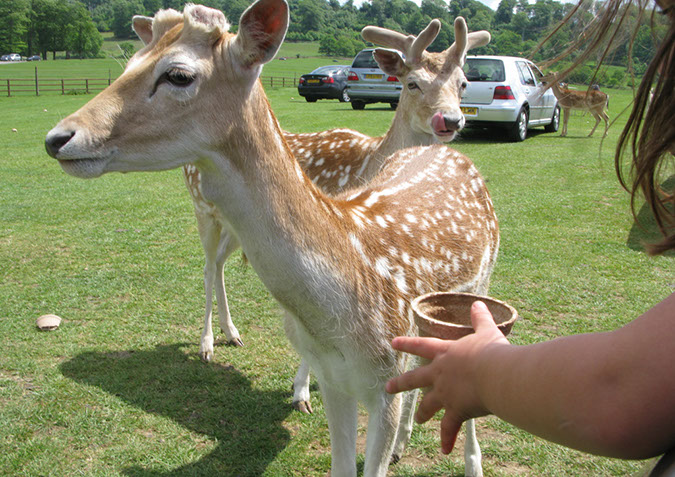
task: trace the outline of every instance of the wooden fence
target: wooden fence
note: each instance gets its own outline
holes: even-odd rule
[[[5,96],[9,97],[29,94],[38,96],[42,94],[83,94],[96,93],[101,91],[111,84],[114,78],[88,78],[82,79],[70,78],[66,79],[44,78],[38,77],[37,70],[35,77],[31,79],[4,79],[0,78],[0,96]],[[295,77],[281,77],[265,76],[260,78],[264,87],[296,87],[299,80]]]

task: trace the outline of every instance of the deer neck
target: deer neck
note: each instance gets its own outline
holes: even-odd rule
[[[390,127],[376,151],[377,158],[380,168],[385,160],[394,153],[404,148],[420,146],[428,146],[439,142],[433,135],[419,130],[413,127],[415,123],[412,113],[408,108],[410,103],[404,95],[407,94],[403,91],[400,103]]]
[[[196,162],[202,177],[202,189],[204,197],[216,205],[236,234],[248,259],[266,286],[283,306],[296,316],[309,320],[313,317],[327,316],[325,312],[317,309],[321,301],[317,296],[325,296],[328,290],[340,290],[344,285],[334,257],[349,257],[346,235],[338,220],[335,206],[307,177],[291,154],[279,126],[263,95],[238,114],[241,119],[230,124],[224,138],[212,153],[207,153]],[[329,303],[337,310],[341,304]],[[336,247],[346,249],[336,251]]]

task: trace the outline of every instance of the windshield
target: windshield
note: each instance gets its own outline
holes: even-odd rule
[[[505,72],[502,60],[494,59],[471,58],[467,58],[466,62],[463,69],[468,81],[472,81],[501,82],[505,81]]]
[[[321,74],[325,75],[338,74],[341,70],[344,67],[340,66],[324,66],[316,69],[309,74]]]
[[[357,55],[354,60],[352,64],[352,68],[379,68],[379,66],[373,57],[373,50],[364,50]]]

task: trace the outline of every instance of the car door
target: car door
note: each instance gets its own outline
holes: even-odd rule
[[[516,61],[516,65],[521,85],[521,89],[527,98],[530,111],[529,122],[536,124],[542,119],[543,100],[541,92],[537,86],[535,78],[528,65],[528,61],[523,60]]]
[[[557,101],[551,89],[546,87],[542,82],[543,74],[533,63],[527,63],[532,72],[535,79],[538,91],[541,93],[541,118],[543,122],[553,117],[553,114]]]

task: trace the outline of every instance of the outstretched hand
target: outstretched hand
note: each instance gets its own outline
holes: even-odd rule
[[[392,342],[393,348],[399,351],[410,353],[431,361],[431,363],[392,379],[386,385],[386,392],[396,393],[417,388],[426,388],[424,396],[418,408],[415,418],[418,423],[425,422],[441,409],[445,409],[445,414],[441,422],[441,439],[442,451],[447,454],[453,449],[461,424],[466,420],[488,414],[489,410],[481,403],[479,386],[480,360],[485,358],[486,352],[498,346],[509,346],[508,342],[495,324],[491,314],[484,303],[478,301],[473,303],[471,310],[471,320],[475,333],[454,341],[416,337],[397,337]]]

